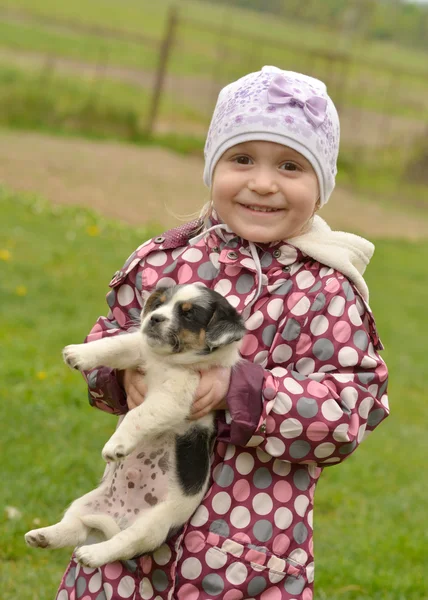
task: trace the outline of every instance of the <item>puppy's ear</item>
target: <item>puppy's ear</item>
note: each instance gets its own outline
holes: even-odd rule
[[[246,333],[246,331],[243,320],[234,308],[225,300],[215,302],[215,309],[212,317],[208,324],[206,334],[206,344],[210,351],[229,344],[235,341],[240,341]]]
[[[143,310],[143,317],[156,308],[165,302],[167,299],[166,293],[168,289],[167,287],[160,287],[153,292],[152,292],[145,302]]]

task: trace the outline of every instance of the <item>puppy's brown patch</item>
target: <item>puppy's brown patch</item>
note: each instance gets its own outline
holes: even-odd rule
[[[157,301],[161,302],[163,305],[167,299],[164,289],[160,288],[160,289],[152,293],[148,298],[144,306],[143,316],[144,316],[152,310],[152,308],[153,304]]]
[[[191,331],[187,329],[182,329],[179,333],[180,345],[183,350],[194,349],[196,350],[205,347],[205,338],[206,334],[205,330],[201,330],[198,332]]]
[[[192,303],[188,302],[186,302],[182,304],[182,310],[185,312],[187,312],[193,308],[193,307]]]

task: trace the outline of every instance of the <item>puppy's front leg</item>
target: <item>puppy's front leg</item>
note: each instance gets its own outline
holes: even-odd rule
[[[70,345],[65,347],[63,351],[63,356],[64,360],[70,367],[82,370],[89,370],[98,367],[103,366],[122,370],[128,368],[135,368],[141,365],[143,360],[142,353],[142,336],[140,332],[133,332],[94,341],[83,344]]]
[[[185,390],[176,389],[174,393],[162,391],[153,391],[149,393],[143,404],[128,412],[115,432],[103,448],[102,455],[107,462],[120,460],[131,453],[142,440],[157,436],[172,430],[178,425],[184,423],[189,413],[196,385],[192,385]]]

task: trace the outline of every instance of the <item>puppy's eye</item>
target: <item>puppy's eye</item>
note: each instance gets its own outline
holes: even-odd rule
[[[163,303],[160,299],[158,299],[153,302],[152,301],[151,307],[151,311],[153,311],[160,307]]]
[[[184,318],[188,319],[192,319],[194,315],[194,309],[193,307],[190,303],[186,303],[181,306],[181,311]]]

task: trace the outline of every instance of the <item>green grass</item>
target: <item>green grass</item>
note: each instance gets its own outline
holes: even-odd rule
[[[424,119],[428,118],[426,55],[422,51],[411,50],[391,44],[351,38],[331,29],[227,6],[187,0],[179,3],[179,24],[167,71],[175,75],[202,78],[208,87],[212,82],[223,83],[235,79],[266,64],[274,64],[320,77],[328,83],[331,95],[338,102],[386,113]],[[88,3],[81,1],[62,4],[49,0],[0,0],[0,9],[12,9],[31,17],[26,21],[4,19],[0,24],[0,46],[14,51],[36,52],[44,56],[61,57],[91,63],[137,68],[151,72],[157,64],[157,44],[164,34],[167,11],[172,2],[168,0],[156,2],[128,0],[119,4],[110,0],[98,0]],[[107,38],[73,29],[72,24],[103,27],[148,37],[153,42],[140,45],[132,41]],[[345,54],[352,58],[349,67],[328,60],[334,52]],[[49,22],[50,18],[67,25],[59,27]],[[31,15],[38,20],[32,23]],[[260,36],[264,42],[256,42]],[[335,42],[332,50],[332,35]]]
[[[170,0],[123,0],[97,0],[60,3],[55,0],[0,0],[0,9],[30,16],[29,20],[5,19],[0,22],[0,126],[24,129],[35,129],[66,135],[116,139],[141,144],[155,143],[184,153],[201,153],[218,87],[268,63],[315,75],[326,81],[339,110],[352,108],[341,118],[356,119],[356,128],[365,121],[377,128],[364,148],[357,147],[352,127],[343,127],[339,172],[340,182],[386,201],[401,202],[404,195],[415,207],[427,207],[426,186],[416,184],[408,175],[413,160],[418,162],[418,155],[411,156],[410,146],[418,147],[426,143],[423,133],[428,116],[428,80],[425,53],[391,44],[346,37],[328,28],[217,4],[187,0],[178,3],[180,20],[167,71],[173,76],[170,89],[163,94],[154,135],[147,136],[147,120],[152,92],[150,79],[158,60],[157,44],[163,37]],[[108,38],[74,29],[72,25],[105,27],[149,38],[153,42],[146,44]],[[145,86],[117,80],[127,68],[145,81]],[[343,53],[352,57],[345,67],[330,61],[324,54]],[[390,131],[402,131],[409,131],[390,140],[390,147],[376,145],[382,139],[390,139]],[[390,124],[391,117],[400,117],[399,125]],[[104,69],[106,65],[117,70],[110,74]],[[57,19],[63,26],[52,25],[51,19]],[[268,40],[261,43],[255,41],[260,36]],[[67,65],[61,67],[61,59],[67,59]]]
[[[132,33],[144,34],[154,38],[160,38],[164,29],[165,19],[169,7],[174,4],[179,7],[183,17],[253,36],[265,35],[274,41],[286,42],[300,48],[316,49],[323,48],[331,50],[331,36],[338,33],[328,26],[313,25],[291,19],[221,4],[201,2],[194,0],[159,0],[155,3],[148,0],[128,0],[118,3],[113,0],[93,0],[89,3],[82,0],[77,0],[72,3],[59,3],[55,0],[0,0],[0,8],[21,12],[39,17],[54,18],[86,25],[102,26]],[[394,43],[353,39],[352,48],[358,56],[372,62],[383,62],[387,65],[409,71],[426,73],[426,56],[424,52],[405,48]],[[348,50],[351,44],[349,34],[336,39],[335,46],[338,50]],[[206,33],[201,31],[196,39],[202,41],[206,40]],[[261,49],[257,47],[257,55]]]
[[[142,240],[159,231],[155,226],[143,231],[112,223],[86,209],[51,206],[37,198],[11,194],[0,192],[0,264],[3,319],[0,336],[0,416],[3,426],[0,441],[3,484],[0,489],[0,519],[2,530],[0,549],[1,600],[46,600],[53,597],[69,556],[69,551],[39,551],[26,548],[22,534],[35,527],[34,518],[43,526],[56,519],[71,500],[95,486],[103,470],[99,450],[114,427],[115,418],[89,407],[84,381],[61,363],[61,348],[68,343],[81,341],[99,314],[105,314],[104,296],[108,281],[129,254]],[[378,241],[374,259],[366,274],[371,290],[371,302],[385,348],[384,356],[391,370],[390,400],[393,414],[342,466],[326,469],[318,487],[315,510],[316,600],[426,600],[426,456],[428,452],[426,386],[426,365],[428,326],[425,312],[428,303],[427,268],[428,242],[413,244],[400,240]],[[15,506],[22,513],[19,518],[9,519],[4,507]]]
[[[8,128],[45,131],[58,134],[122,140],[145,145],[155,143],[183,153],[202,152],[204,139],[184,134],[177,135],[156,133],[154,137],[147,134],[147,118],[151,100],[150,91],[133,85],[110,80],[94,81],[91,76],[61,76],[47,69],[32,70],[15,68],[3,65],[0,59],[0,125]],[[179,119],[184,123],[198,122],[198,113],[164,95],[161,107],[162,118],[169,120]]]

